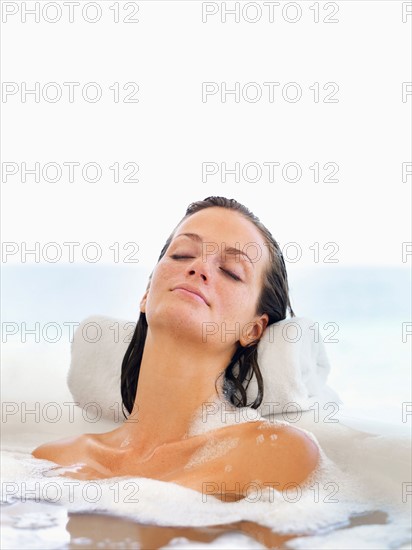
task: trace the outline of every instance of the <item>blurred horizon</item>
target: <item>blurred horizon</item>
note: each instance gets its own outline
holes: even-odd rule
[[[287,267],[292,307],[297,317],[308,317],[319,324],[319,334],[324,343],[331,367],[328,383],[339,395],[346,405],[371,411],[374,416],[383,420],[398,418],[402,402],[411,401],[411,336],[402,338],[402,323],[411,323],[411,267],[352,268],[335,265],[310,267]],[[47,323],[79,323],[89,316],[100,315],[136,322],[140,313],[139,302],[145,290],[150,270],[139,267],[90,265],[75,265],[2,266],[1,304],[2,332],[7,322],[20,325],[17,335],[9,337],[2,335],[2,366],[3,394],[17,380],[22,380],[31,393],[37,377],[26,378],[27,364],[33,368],[37,365],[39,375],[49,362],[61,378],[68,369],[70,360],[70,344],[67,330],[58,342],[42,341],[36,343],[33,335],[27,334],[26,343],[20,342],[23,322],[29,332],[37,321],[42,328]],[[40,375],[38,392],[46,392]],[[50,329],[49,339],[56,333]]]

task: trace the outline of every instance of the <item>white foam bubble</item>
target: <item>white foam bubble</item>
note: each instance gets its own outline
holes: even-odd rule
[[[192,550],[213,549],[225,550],[226,549],[234,549],[245,550],[254,549],[258,550],[267,548],[255,540],[242,533],[238,533],[234,534],[223,534],[210,543],[206,543],[194,542],[184,537],[177,537],[171,540],[166,546],[162,546],[159,550],[178,549],[188,549]]]
[[[196,451],[192,456],[189,461],[184,467],[184,469],[189,469],[225,455],[228,451],[237,447],[241,438],[237,437],[228,437],[221,441],[214,439],[208,440],[206,444]]]
[[[320,446],[320,466],[301,487],[291,487],[286,493],[270,486],[237,502],[224,502],[174,483],[135,477],[123,477],[85,481],[61,476],[62,467],[49,461],[34,459],[21,442],[18,450],[10,449],[2,452],[2,498],[4,502],[22,505],[22,497],[59,504],[65,512],[86,512],[97,511],[129,518],[144,524],[197,527],[233,523],[244,520],[258,523],[280,534],[307,535],[287,542],[289,548],[362,548],[379,541],[387,547],[405,544],[410,535],[411,496],[402,495],[403,484],[410,482],[409,442],[399,438],[372,436],[338,424],[313,425],[313,430],[300,428]],[[387,523],[350,527],[350,517],[354,514],[368,513],[379,509],[388,515]],[[192,465],[225,453],[230,446],[236,444],[236,438],[228,438],[225,445],[208,445],[192,457]],[[223,425],[218,415],[194,426],[202,433]],[[7,514],[7,504],[2,510]],[[264,428],[261,434],[266,438]]]

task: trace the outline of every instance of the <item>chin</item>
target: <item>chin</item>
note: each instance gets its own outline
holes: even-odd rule
[[[190,308],[180,308],[172,308],[162,309],[162,313],[155,316],[155,320],[151,317],[147,318],[148,325],[152,333],[159,333],[164,332],[169,336],[174,336],[176,339],[197,341],[200,343],[205,343],[205,336],[207,324],[211,322],[194,310],[190,311]]]

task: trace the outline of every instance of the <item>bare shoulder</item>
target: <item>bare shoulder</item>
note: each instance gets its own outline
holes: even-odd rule
[[[274,480],[280,484],[280,488],[289,483],[299,484],[305,481],[318,465],[319,461],[319,449],[315,442],[301,430],[284,424],[274,424],[268,421],[259,421],[251,424],[245,437],[242,442],[244,462],[243,466],[258,479],[267,481]]]

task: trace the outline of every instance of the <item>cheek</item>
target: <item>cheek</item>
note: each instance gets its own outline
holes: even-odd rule
[[[150,283],[150,288],[147,301],[147,304],[154,304],[157,299],[158,294],[163,292],[165,288],[168,288],[168,283],[170,287],[170,277],[164,267],[158,264],[157,264],[153,271]]]
[[[179,271],[179,266],[169,263],[164,262],[157,265],[153,274],[152,280],[154,284],[163,286],[172,280],[174,276],[178,275]]]
[[[226,317],[238,322],[247,321],[255,314],[255,302],[250,288],[246,286],[222,285],[220,289],[217,289],[217,295],[221,297],[217,305],[222,316]]]

